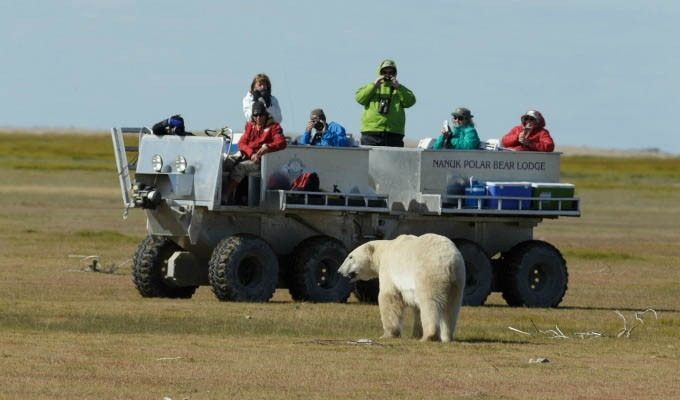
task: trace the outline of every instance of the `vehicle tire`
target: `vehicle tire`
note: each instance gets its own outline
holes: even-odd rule
[[[511,249],[503,259],[504,267],[502,273],[502,295],[509,306],[546,307],[557,307],[563,298],[568,286],[568,273],[566,263],[559,250],[547,242],[533,240],[520,243]]]
[[[151,235],[146,237],[141,243],[133,258],[132,273],[133,277],[133,281],[139,293],[144,297],[178,298],[189,299],[195,293],[197,286],[176,287],[164,279],[167,271],[168,259],[172,256],[174,252],[182,250],[179,246],[166,237],[156,236]]]
[[[366,281],[355,281],[355,287],[353,292],[357,298],[361,303],[374,304],[378,304],[379,286],[379,282],[378,278]]]
[[[453,241],[463,257],[465,263],[466,273],[466,279],[464,292],[463,305],[472,306],[478,306],[483,305],[492,290],[493,282],[493,272],[491,262],[484,250],[476,243],[472,241],[464,239],[455,239]]]
[[[278,277],[279,266],[277,256],[266,242],[256,236],[247,234],[241,234],[228,237],[220,241],[212,253],[209,265],[209,280],[213,292],[220,301],[266,302],[271,298],[276,288]]]
[[[341,242],[331,238],[322,236],[308,239],[299,244],[293,252],[293,260],[290,279],[289,291],[294,300],[318,302],[346,302],[352,290],[353,286],[349,279],[341,275],[337,271],[347,256],[347,252]]]

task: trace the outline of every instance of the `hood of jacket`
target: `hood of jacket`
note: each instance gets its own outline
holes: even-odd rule
[[[530,110],[523,114],[520,120],[523,126],[523,120],[525,116],[529,116],[534,118],[538,121],[537,122],[536,128],[540,128],[540,129],[544,128],[546,123],[544,118],[540,112],[536,110]]]
[[[377,72],[377,75],[381,75],[381,70],[386,67],[390,67],[394,68],[395,72],[394,76],[396,76],[398,72],[396,64],[393,60],[392,60],[387,59],[380,62]]]

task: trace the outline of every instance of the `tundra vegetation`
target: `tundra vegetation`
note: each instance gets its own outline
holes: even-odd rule
[[[562,181],[575,184],[582,203],[582,217],[544,221],[534,235],[562,249],[569,267],[569,290],[558,309],[509,308],[497,292],[481,307],[462,307],[454,344],[423,343],[410,339],[380,340],[381,326],[378,306],[360,304],[351,297],[348,304],[294,303],[286,290],[278,290],[271,302],[263,304],[218,302],[208,287],[201,287],[191,300],[141,299],[131,282],[129,261],[145,233],[144,214],[134,209],[125,222],[109,135],[33,135],[5,132],[0,135],[0,399],[105,398],[184,399],[277,398],[680,398],[680,385],[676,379],[680,353],[680,157],[662,158],[562,157]]]

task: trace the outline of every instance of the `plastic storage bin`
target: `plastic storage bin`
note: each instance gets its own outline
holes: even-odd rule
[[[531,197],[532,189],[531,183],[527,182],[487,182],[486,187],[487,185],[488,196],[505,197]],[[497,199],[490,198],[487,204],[487,208],[492,209],[499,209],[499,201],[501,205],[500,209],[507,210],[515,210],[520,209],[520,201],[521,203],[521,209],[526,210],[530,209],[531,200],[523,200]]]
[[[473,177],[469,177],[468,180],[469,184],[465,187],[464,194],[467,196],[486,196],[486,185],[484,182],[480,182]],[[470,198],[464,200],[464,208],[468,208],[481,209],[485,207],[485,199],[480,199]]]
[[[564,183],[532,183],[532,197],[544,199],[559,198],[574,198],[574,187],[572,184]],[[541,210],[559,210],[558,206],[559,202],[556,200],[533,200],[531,203],[531,209],[535,210],[539,210],[539,203]],[[561,210],[576,210],[576,201],[561,201]]]
[[[486,186],[482,183],[476,183],[469,187],[465,187],[465,196],[486,196]],[[485,200],[482,199],[479,207],[478,207],[479,199],[467,198],[464,203],[464,208],[484,208],[485,206]]]

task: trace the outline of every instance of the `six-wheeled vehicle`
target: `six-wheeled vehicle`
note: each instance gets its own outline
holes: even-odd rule
[[[474,150],[467,151],[374,147],[331,148],[290,145],[284,150],[263,156],[260,172],[246,178],[236,192],[236,204],[223,205],[223,160],[236,148],[234,135],[208,136],[155,135],[147,128],[112,128],[112,135],[126,216],[129,208],[142,208],[146,214],[148,235],[140,244],[133,261],[133,282],[143,297],[191,298],[198,286],[209,285],[219,301],[267,302],[277,288],[287,288],[294,300],[320,302],[345,302],[353,291],[359,301],[376,302],[378,289],[377,282],[358,282],[355,286],[336,272],[349,251],[369,240],[394,238],[402,234],[438,233],[452,239],[464,256],[467,273],[464,305],[482,305],[491,291],[500,291],[510,306],[557,307],[567,290],[568,276],[567,265],[559,250],[545,241],[533,240],[533,229],[545,218],[580,215],[579,202],[568,185],[560,183],[560,153]],[[312,192],[292,191],[292,182],[303,173],[317,173],[320,190]],[[127,152],[138,151],[136,162],[128,163]],[[124,137],[134,135],[135,146],[125,146]]]

